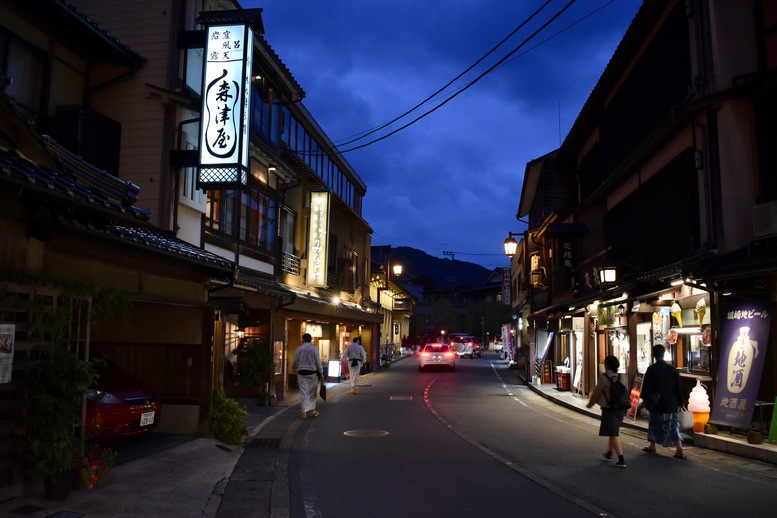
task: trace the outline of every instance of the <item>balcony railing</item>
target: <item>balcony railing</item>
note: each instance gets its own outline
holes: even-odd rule
[[[281,251],[281,269],[283,274],[300,275],[300,258],[293,254],[285,251]]]

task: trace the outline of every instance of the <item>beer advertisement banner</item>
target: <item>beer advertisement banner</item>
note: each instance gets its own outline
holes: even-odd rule
[[[710,421],[714,423],[729,426],[733,428],[749,429],[757,396],[765,359],[770,326],[770,301],[746,301],[726,306],[722,321],[722,335],[720,361],[714,402]]]

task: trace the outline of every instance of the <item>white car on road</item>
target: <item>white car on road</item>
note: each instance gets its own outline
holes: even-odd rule
[[[448,344],[438,343],[429,343],[424,346],[419,356],[419,371],[423,371],[429,367],[445,367],[455,372],[455,365],[456,355],[450,348]]]

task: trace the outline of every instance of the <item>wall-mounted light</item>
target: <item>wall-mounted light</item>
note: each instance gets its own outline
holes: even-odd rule
[[[403,266],[400,264],[394,264],[392,268],[393,272],[393,273],[395,276],[399,276],[401,275],[403,270]]]
[[[238,328],[235,333],[238,339],[242,339],[245,337],[245,333],[244,329]]]
[[[627,311],[626,307],[624,304],[620,304],[617,308],[617,315],[621,317],[625,315]]]
[[[603,284],[614,284],[617,280],[617,269],[614,265],[606,264],[601,266],[599,271],[600,281]]]
[[[522,235],[522,233],[517,233],[509,232],[508,238],[504,242],[504,247],[505,255],[509,257],[513,257],[517,254],[518,243],[513,236]]]

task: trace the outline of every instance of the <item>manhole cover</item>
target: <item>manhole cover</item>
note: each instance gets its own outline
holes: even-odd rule
[[[390,396],[390,400],[394,401],[401,400],[412,400],[413,398],[413,396]]]
[[[389,432],[380,430],[353,430],[344,432],[344,435],[352,437],[376,437],[385,436],[389,434]]]

